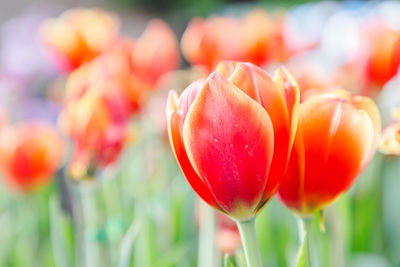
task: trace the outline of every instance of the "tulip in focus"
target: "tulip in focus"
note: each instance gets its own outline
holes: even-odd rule
[[[63,13],[59,18],[51,19],[44,21],[40,30],[40,35],[43,41],[48,47],[52,54],[55,64],[63,70],[70,71],[91,60],[107,49],[114,41],[119,31],[119,22],[116,16],[98,9],[72,9]]]
[[[270,199],[274,194],[284,173],[294,137],[297,123],[297,110],[299,99],[298,87],[284,68],[278,70],[274,78],[270,77],[264,70],[250,63],[222,62],[212,74],[204,81],[195,82],[185,89],[180,97],[174,92],[170,93],[167,105],[167,118],[170,141],[179,164],[187,180],[194,190],[203,200],[216,209],[236,220],[241,233],[249,266],[261,266],[261,261],[258,255],[254,231],[254,217]]]
[[[178,161],[188,181],[201,198],[215,208],[238,220],[247,220],[253,217],[275,193],[284,172],[294,137],[299,96],[297,87],[285,69],[279,69],[273,79],[265,71],[250,63],[223,62],[204,82],[198,81],[191,84],[179,97],[175,92],[171,92],[168,100],[167,113],[170,141]]]
[[[353,97],[346,91],[336,91],[312,96],[300,104],[298,127],[286,174],[279,188],[278,195],[283,204],[291,210],[302,217],[307,217],[322,209],[334,201],[337,197],[348,189],[370,160],[375,151],[380,129],[380,119],[378,109],[372,100],[366,97]]]
[[[1,132],[0,137],[0,165],[1,171],[8,184],[15,190],[26,192],[32,190],[49,182],[54,176],[56,172],[61,166],[64,156],[65,149],[63,140],[53,127],[47,124],[36,122],[25,122],[16,126],[11,126]]]

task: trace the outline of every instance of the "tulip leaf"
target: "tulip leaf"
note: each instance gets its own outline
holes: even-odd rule
[[[224,267],[235,267],[230,256],[228,256],[230,255],[226,253],[224,257]]]

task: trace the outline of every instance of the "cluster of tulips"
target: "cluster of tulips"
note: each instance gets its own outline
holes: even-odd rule
[[[135,39],[121,34],[119,18],[114,14],[97,9],[70,9],[58,17],[44,20],[38,33],[53,65],[59,71],[57,76],[66,79],[62,81],[63,94],[62,109],[58,117],[57,126],[39,121],[10,122],[6,113],[0,112],[0,171],[9,185],[20,192],[28,192],[48,183],[65,164],[68,177],[76,181],[94,181],[107,167],[116,168],[124,150],[136,141],[137,131],[131,121],[140,118],[145,107],[160,88],[171,89],[159,115],[165,119],[170,145],[183,174],[192,188],[203,201],[219,212],[221,226],[237,243],[240,237],[248,267],[263,266],[255,234],[255,218],[275,195],[299,219],[303,241],[298,258],[298,267],[304,261],[313,266],[310,240],[312,219],[349,189],[373,157],[377,146],[383,154],[400,155],[400,110],[392,111],[396,120],[381,133],[380,113],[373,99],[377,99],[383,87],[396,76],[400,63],[400,32],[377,20],[363,24],[357,53],[345,59],[326,75],[316,70],[303,54],[312,53],[323,45],[318,41],[306,44],[289,41],[285,36],[285,13],[272,14],[259,8],[240,17],[218,16],[192,19],[184,32],[180,43],[167,23],[158,19],[151,20],[140,37]],[[196,73],[191,77],[188,71],[179,72],[180,51]],[[231,254],[236,249],[235,245],[223,243],[219,245]],[[178,88],[172,86],[174,78],[180,80]],[[189,86],[181,76],[190,77]],[[272,77],[268,72],[274,69],[276,73]],[[69,144],[73,153],[67,153]],[[287,67],[275,67],[284,63]],[[236,222],[237,229],[229,220]]]
[[[156,88],[161,76],[177,68],[179,63],[178,43],[172,31],[166,23],[160,20],[150,21],[141,37],[136,40],[118,34],[119,23],[116,16],[100,10],[77,9],[67,11],[58,18],[45,21],[42,26],[41,31],[44,41],[52,53],[55,63],[65,70],[71,70],[66,85],[65,108],[60,117],[60,123],[63,130],[74,142],[74,153],[70,166],[71,174],[75,179],[92,178],[96,167],[105,167],[115,162],[119,156],[121,151],[132,139],[132,129],[127,125],[132,117],[139,112],[152,90]]]
[[[188,182],[200,197],[211,206],[236,221],[241,234],[248,266],[262,266],[254,233],[254,219],[259,211],[264,207],[277,191],[280,201],[302,219],[306,220],[317,211],[321,210],[348,189],[369,161],[374,153],[380,130],[380,121],[379,112],[373,101],[366,97],[355,97],[343,90],[330,91],[312,96],[300,103],[299,89],[293,77],[284,68],[278,69],[273,79],[262,69],[250,63],[234,62],[221,62],[216,69],[207,79],[194,82],[179,96],[173,91],[168,98],[167,111],[169,136],[175,155]]]

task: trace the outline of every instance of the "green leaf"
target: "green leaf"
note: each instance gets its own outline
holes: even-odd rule
[[[308,234],[305,234],[302,244],[299,250],[297,260],[296,267],[306,267],[308,266],[307,257],[307,239],[306,235]]]
[[[227,252],[224,257],[224,267],[235,267],[233,263],[231,258]]]

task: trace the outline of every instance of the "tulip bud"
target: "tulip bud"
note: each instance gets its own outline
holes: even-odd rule
[[[370,160],[375,150],[380,129],[380,119],[378,110],[373,101],[366,97],[352,97],[349,92],[339,90],[323,94],[313,95],[300,104],[298,127],[286,174],[279,188],[278,195],[283,204],[296,213],[302,216],[307,216],[331,203],[342,193],[348,189]]]
[[[171,92],[167,104],[167,120],[170,141],[178,162],[188,182],[199,196],[213,207],[239,221],[251,219],[268,201],[276,191],[285,170],[288,158],[293,142],[297,121],[297,108],[299,100],[298,87],[285,69],[279,69],[273,79],[264,70],[250,63],[222,62],[206,80],[192,83],[179,97],[175,92]]]

